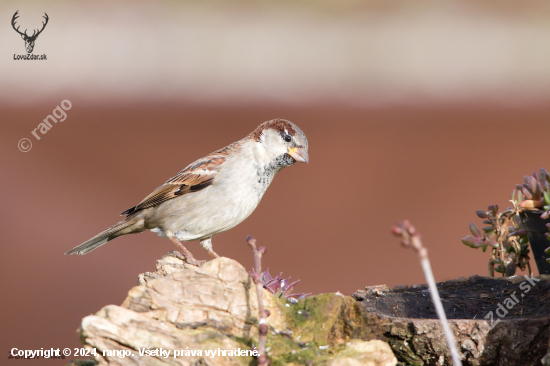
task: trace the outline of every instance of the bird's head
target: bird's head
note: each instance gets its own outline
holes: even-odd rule
[[[280,169],[293,164],[297,162],[309,163],[308,148],[308,142],[306,137],[302,130],[293,123],[289,121],[281,119],[273,119],[258,126],[251,136],[261,147],[264,152],[266,159],[272,163],[276,163]]]

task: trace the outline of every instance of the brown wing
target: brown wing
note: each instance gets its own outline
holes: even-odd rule
[[[129,215],[141,210],[158,205],[168,200],[191,192],[195,192],[205,188],[212,184],[216,174],[221,164],[226,161],[227,155],[225,149],[206,156],[196,161],[177,174],[172,178],[156,189],[136,206],[122,212],[121,215]]]

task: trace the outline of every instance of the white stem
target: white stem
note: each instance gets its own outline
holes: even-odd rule
[[[456,345],[455,337],[450,328],[442,305],[431,268],[427,253],[421,253],[421,265],[427,280],[432,300],[435,306],[436,312],[440,320],[451,356],[452,359],[455,366],[462,366],[459,354]]]

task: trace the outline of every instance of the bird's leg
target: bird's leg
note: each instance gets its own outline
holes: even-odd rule
[[[183,254],[187,263],[199,267],[207,261],[204,260],[196,260],[189,250],[188,251],[185,247],[175,236],[171,236],[170,239],[179,248]]]
[[[206,251],[213,257],[215,258],[219,258],[220,256],[216,253],[213,251],[212,246],[211,237],[209,237],[209,238],[201,240],[200,243],[201,247]]]

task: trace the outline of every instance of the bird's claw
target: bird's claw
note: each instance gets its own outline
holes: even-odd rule
[[[193,258],[191,259],[186,258],[186,262],[189,264],[196,266],[196,267],[200,267],[208,261],[204,260],[197,260]]]
[[[191,265],[193,265],[199,267],[203,265],[203,264],[207,262],[206,260],[198,260],[193,257],[189,258],[180,252],[175,250],[172,250],[167,253],[167,256],[171,256],[181,260]]]

